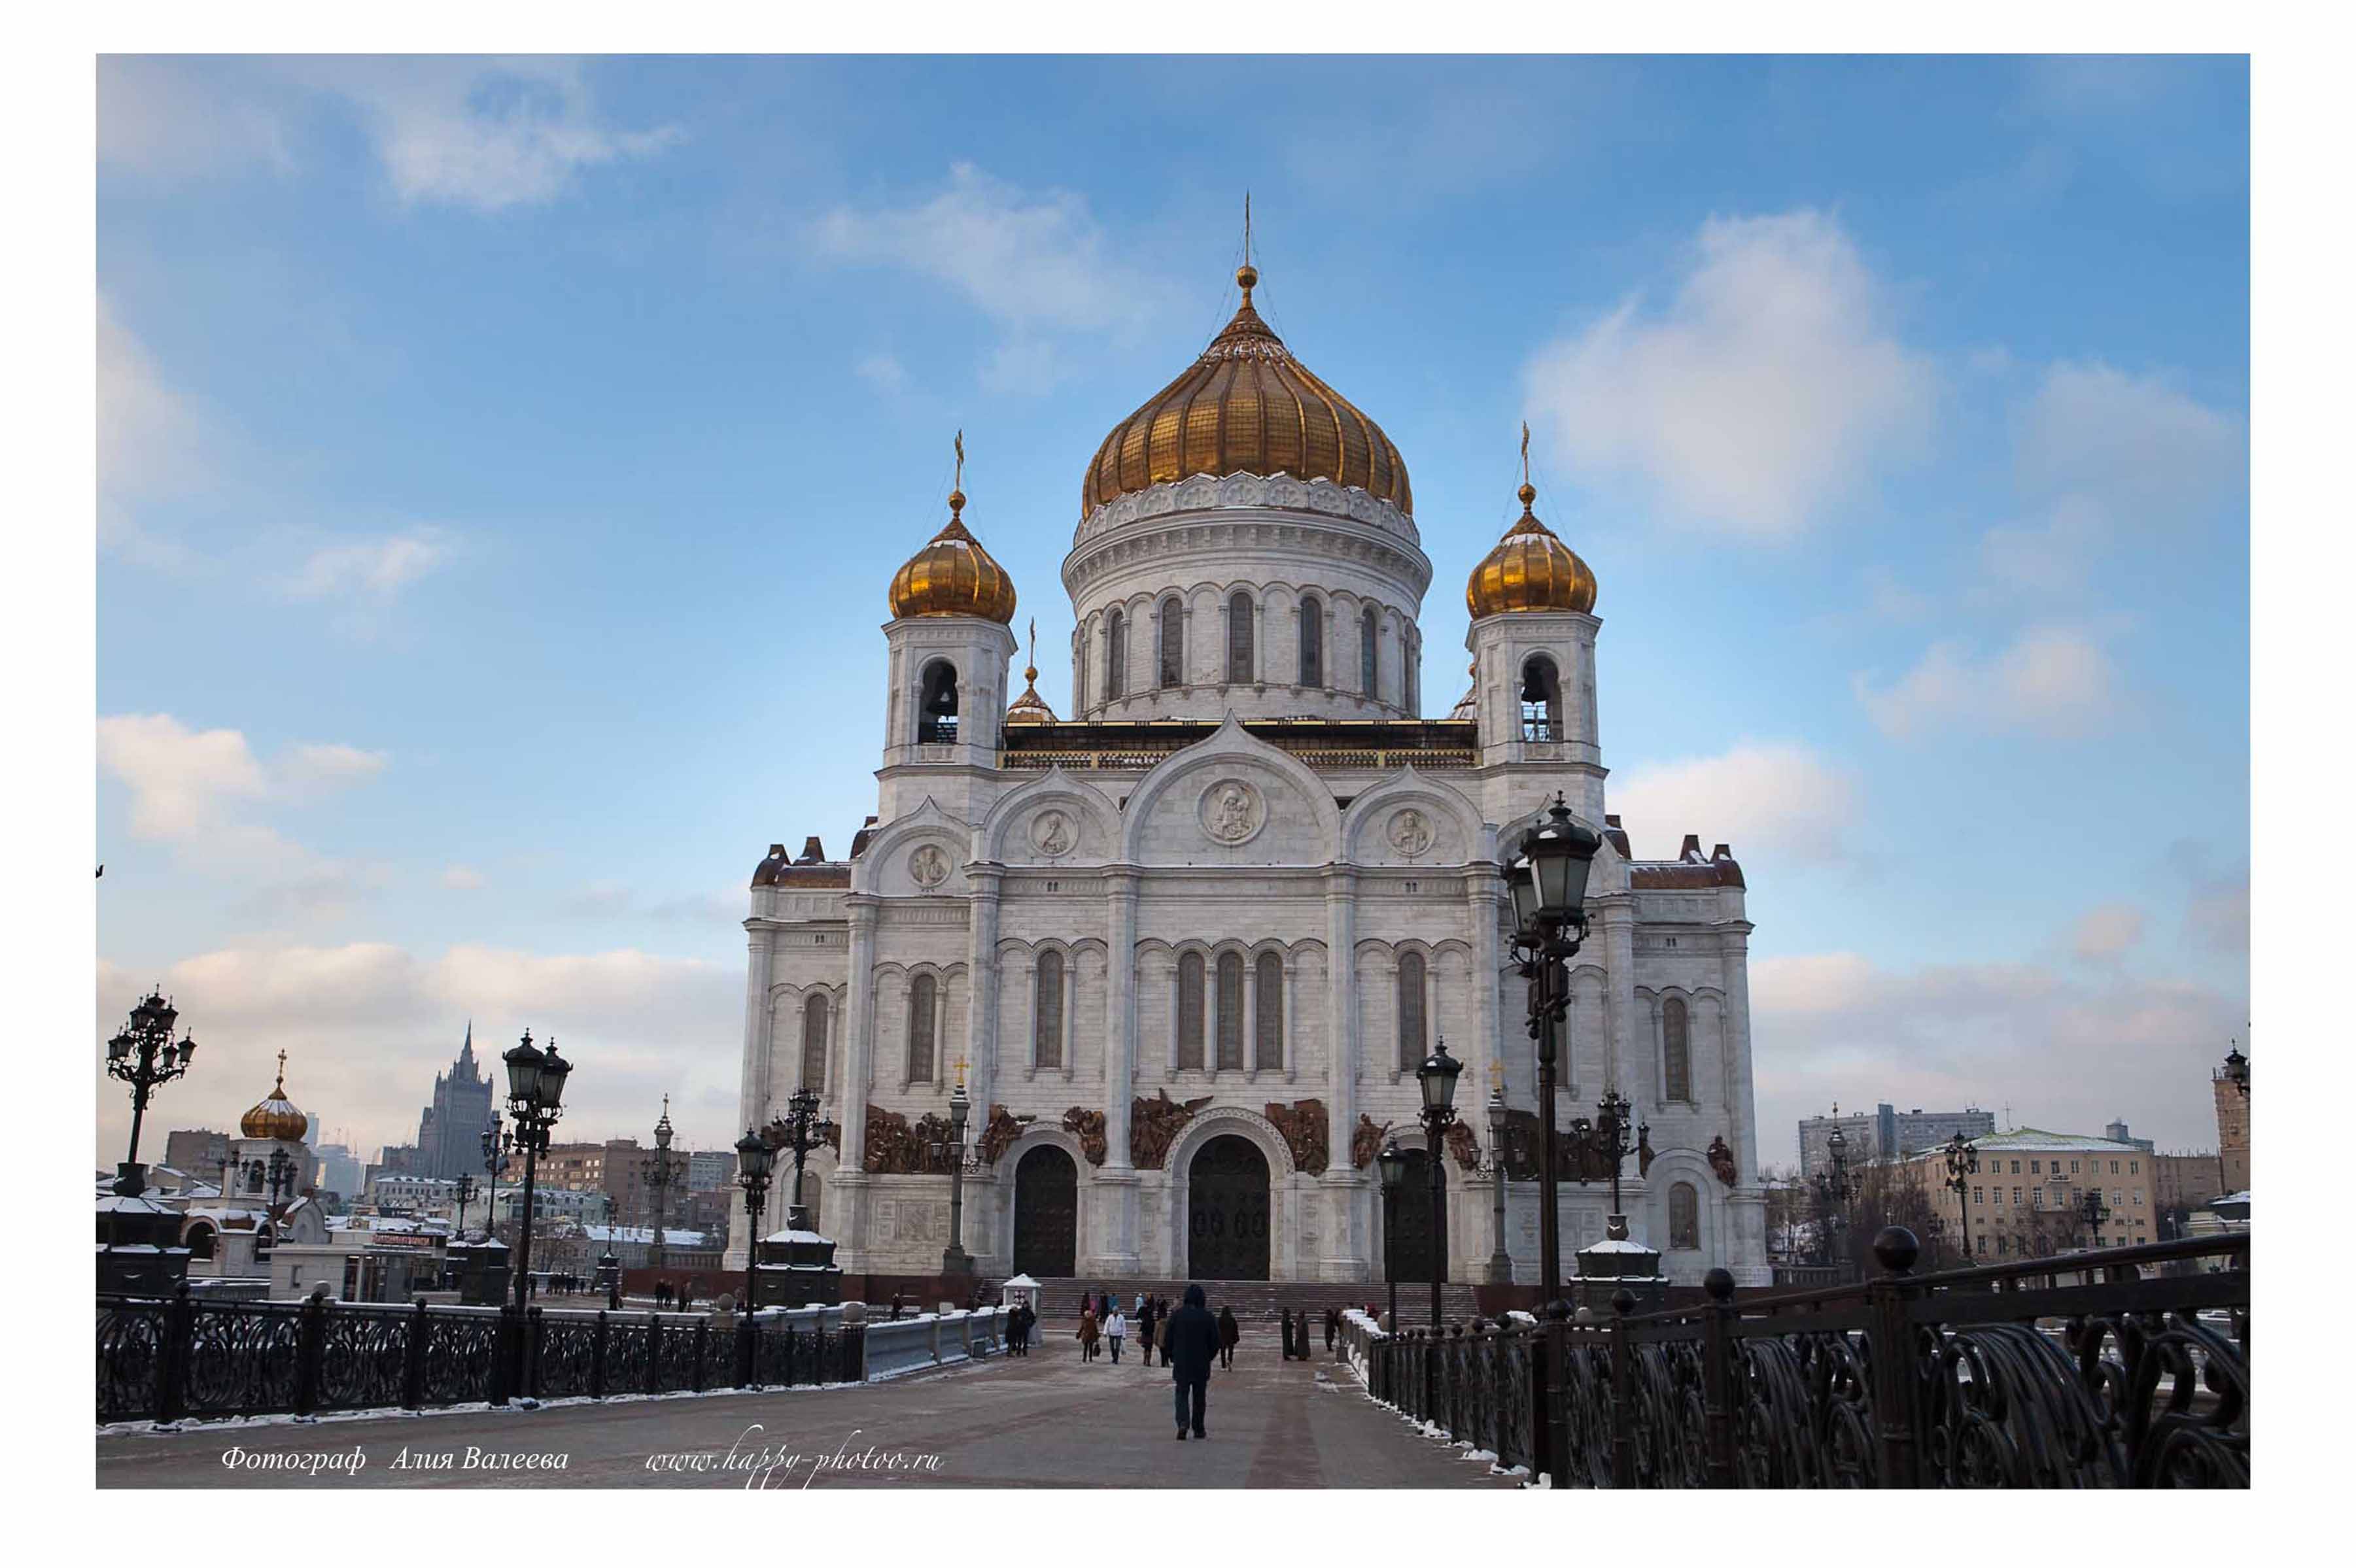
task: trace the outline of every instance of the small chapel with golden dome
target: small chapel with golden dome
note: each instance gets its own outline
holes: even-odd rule
[[[876,812],[834,859],[813,834],[798,858],[775,843],[751,878],[741,1116],[761,1128],[808,1089],[841,1130],[810,1162],[811,1214],[851,1273],[937,1275],[950,1243],[951,1096],[970,1104],[960,1241],[983,1277],[1317,1281],[1428,1280],[1436,1256],[1453,1283],[1537,1279],[1536,1051],[1514,963],[1505,862],[1556,795],[1605,839],[1590,877],[1590,934],[1572,968],[1556,1118],[1568,1127],[1609,1092],[1627,1097],[1645,1131],[1621,1183],[1631,1232],[1681,1285],[1723,1264],[1744,1285],[1768,1281],[1751,1066],[1744,876],[1727,845],[1633,846],[1609,808],[1595,687],[1596,573],[1537,513],[1525,471],[1519,518],[1466,576],[1472,687],[1444,718],[1426,716],[1419,611],[1431,581],[1404,455],[1379,424],[1298,359],[1253,306],[1258,272],[1242,268],[1240,306],[1192,365],[1108,432],[1081,474],[1080,513],[1060,575],[1074,614],[1067,716],[1037,693],[1036,647],[1012,698],[1016,584],[970,525],[961,471],[946,521],[888,584],[886,726]],[[1415,1069],[1442,1040],[1466,1066],[1456,1128],[1426,1149]],[[1374,1156],[1392,1141],[1414,1162],[1413,1191],[1442,1163],[1445,1204],[1401,1203],[1387,1237]],[[1558,1194],[1565,1253],[1604,1238],[1609,1187],[1570,1176]]]

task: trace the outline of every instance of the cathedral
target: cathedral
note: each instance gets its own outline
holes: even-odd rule
[[[1037,694],[1035,660],[1010,699],[1016,589],[948,496],[948,521],[891,580],[879,807],[840,859],[774,844],[751,880],[742,1120],[763,1127],[803,1088],[817,1093],[836,1130],[810,1164],[810,1207],[849,1271],[935,1275],[950,1241],[951,1092],[969,1094],[961,1242],[983,1275],[1352,1282],[1427,1278],[1437,1248],[1453,1282],[1538,1276],[1536,1066],[1502,864],[1557,795],[1605,838],[1590,882],[1590,933],[1572,966],[1557,1115],[1566,1128],[1616,1090],[1645,1127],[1622,1175],[1622,1211],[1674,1284],[1724,1264],[1745,1285],[1768,1281],[1752,1093],[1744,878],[1727,845],[1642,859],[1608,806],[1594,673],[1597,578],[1541,519],[1525,472],[1520,518],[1468,575],[1472,688],[1440,719],[1424,716],[1419,609],[1430,581],[1405,459],[1378,424],[1298,360],[1255,311],[1247,263],[1240,307],[1190,368],[1108,433],[1083,472],[1080,516],[1061,574],[1075,614],[1068,718]],[[1565,1258],[1605,1235],[1610,1181],[1571,1150],[1558,1195]],[[1464,1063],[1458,1127],[1427,1151],[1414,1069],[1442,1040]],[[1373,1157],[1390,1139],[1418,1164],[1388,1238]],[[1441,1160],[1448,1193],[1433,1223],[1423,1160]],[[1498,1165],[1508,1179],[1503,1239],[1492,1207]],[[744,1263],[741,1197],[731,1263]]]

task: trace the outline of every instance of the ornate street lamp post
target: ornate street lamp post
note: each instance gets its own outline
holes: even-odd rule
[[[1958,1130],[1945,1147],[1945,1160],[1948,1176],[1946,1185],[1956,1192],[1961,1214],[1961,1239],[1967,1267],[1975,1261],[1969,1221],[1970,1177],[1979,1172],[1979,1164],[1976,1147]]]
[[[647,1258],[649,1268],[659,1270],[667,1265],[664,1228],[667,1193],[676,1179],[669,1153],[675,1134],[668,1115],[668,1094],[664,1095],[663,1111],[654,1130],[656,1148],[654,1161],[641,1174],[652,1200],[653,1227]]]
[[[455,1179],[454,1193],[456,1204],[455,1233],[462,1240],[465,1233],[464,1221],[467,1207],[476,1192],[476,1186],[470,1174],[462,1172]]]
[[[1430,1322],[1434,1329],[1440,1328],[1442,1286],[1447,1270],[1444,1220],[1445,1183],[1442,1157],[1446,1129],[1458,1119],[1452,1103],[1462,1065],[1447,1052],[1443,1037],[1436,1044],[1433,1053],[1417,1067],[1417,1076],[1423,1094],[1419,1116],[1425,1132],[1430,1205],[1431,1243]]]
[[[1620,1231],[1625,1231],[1621,1189],[1622,1166],[1628,1155],[1649,1136],[1648,1123],[1636,1128],[1633,1136],[1629,1124],[1631,1103],[1615,1090],[1609,1090],[1598,1103],[1598,1119],[1592,1133],[1593,1146],[1611,1165],[1612,1209],[1610,1218]]]
[[[528,1029],[519,1044],[502,1054],[509,1080],[508,1109],[514,1124],[513,1143],[524,1152],[523,1216],[516,1255],[515,1306],[519,1313],[526,1307],[530,1282],[530,1252],[535,1218],[536,1158],[549,1147],[551,1128],[562,1115],[562,1095],[573,1064],[560,1058],[552,1037],[544,1051],[533,1044]]]
[[[2089,1188],[2084,1190],[2079,1211],[2090,1230],[2090,1250],[2099,1250],[2102,1245],[2100,1229],[2112,1211],[2104,1201],[2100,1188]]]
[[[1834,1126],[1826,1141],[1828,1169],[1815,1173],[1815,1180],[1818,1194],[1821,1223],[1828,1229],[1835,1239],[1835,1246],[1827,1249],[1827,1259],[1835,1259],[1845,1271],[1849,1264],[1846,1246],[1848,1206],[1855,1196],[1855,1183],[1849,1170],[1846,1135],[1837,1123],[1838,1115],[1837,1103],[1833,1110]]]
[[[1537,1091],[1541,1118],[1540,1214],[1541,1275],[1548,1316],[1567,1320],[1571,1307],[1561,1296],[1555,1081],[1560,1033],[1569,1005],[1567,962],[1579,952],[1587,929],[1586,890],[1594,858],[1602,844],[1600,835],[1573,820],[1559,793],[1544,824],[1525,833],[1507,878],[1516,924],[1512,946],[1521,975],[1530,983],[1529,1029],[1537,1043]]]
[[[950,1239],[943,1255],[943,1274],[962,1276],[973,1273],[973,1260],[961,1245],[962,1207],[962,1179],[969,1157],[965,1140],[970,1112],[970,1103],[963,1079],[963,1064],[960,1059],[958,1080],[950,1099],[950,1133],[947,1144],[937,1146],[936,1157],[947,1164],[950,1178]]]
[[[273,1148],[267,1167],[268,1176],[269,1203],[273,1210],[282,1202],[284,1198],[292,1196],[295,1187],[295,1163],[284,1148]]]
[[[1491,1283],[1512,1283],[1512,1262],[1505,1242],[1507,1164],[1505,1154],[1507,1111],[1503,1095],[1503,1062],[1493,1060],[1491,1066],[1492,1087],[1487,1105],[1487,1119],[1491,1136],[1488,1161],[1493,1180],[1493,1219],[1494,1244],[1488,1268]]]
[[[497,1112],[481,1136],[481,1145],[488,1183],[486,1203],[486,1240],[495,1240],[497,1187],[499,1177],[508,1171],[514,1143],[512,1132],[504,1127]]]
[[[145,1191],[144,1169],[137,1157],[145,1111],[155,1089],[185,1074],[192,1062],[196,1041],[187,1034],[175,1042],[172,1035],[177,1011],[155,990],[132,1008],[127,1027],[108,1040],[107,1072],[131,1085],[134,1111],[127,1157],[119,1167],[113,1190],[122,1197],[137,1198]]]
[[[744,1196],[749,1229],[744,1308],[739,1321],[742,1325],[740,1384],[752,1385],[754,1370],[754,1314],[757,1309],[758,1250],[761,1239],[760,1217],[766,1205],[775,1152],[759,1132],[749,1129],[735,1146],[738,1157],[737,1179]]]
[[[804,1197],[804,1177],[807,1156],[836,1133],[836,1125],[819,1116],[819,1097],[814,1091],[804,1089],[790,1096],[787,1115],[772,1122],[771,1130],[778,1135],[777,1150],[790,1149],[794,1156],[794,1181],[788,1223],[797,1228],[808,1228]]]
[[[1392,1334],[1398,1334],[1398,1292],[1395,1246],[1397,1205],[1406,1177],[1406,1160],[1396,1141],[1387,1139],[1376,1157],[1385,1211],[1385,1273],[1388,1289],[1387,1328]]]

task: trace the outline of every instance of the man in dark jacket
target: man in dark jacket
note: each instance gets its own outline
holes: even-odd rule
[[[1219,1322],[1206,1309],[1205,1293],[1199,1285],[1189,1285],[1184,1293],[1183,1305],[1171,1313],[1166,1328],[1165,1357],[1173,1378],[1178,1440],[1186,1439],[1190,1425],[1194,1437],[1205,1438],[1205,1413],[1209,1373],[1220,1349]]]
[[[1153,1352],[1154,1334],[1158,1320],[1158,1298],[1147,1296],[1138,1316],[1138,1330],[1146,1365],[1151,1365]]]

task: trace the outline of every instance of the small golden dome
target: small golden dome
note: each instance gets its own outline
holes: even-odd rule
[[[279,1052],[279,1066],[277,1081],[270,1095],[245,1113],[240,1121],[241,1135],[247,1139],[267,1139],[300,1142],[307,1136],[308,1124],[306,1116],[284,1096],[284,1081],[285,1052]]]
[[[926,616],[969,616],[1010,624],[1017,603],[1012,579],[963,525],[959,517],[966,496],[954,489],[949,497],[952,519],[894,574],[890,589],[890,608],[894,618]]]
[[[1523,506],[1523,515],[1472,571],[1467,582],[1467,608],[1474,620],[1503,613],[1528,612],[1592,611],[1599,585],[1590,569],[1532,513],[1537,492],[1526,480],[1517,493]]]
[[[1412,517],[1411,489],[1403,458],[1378,425],[1300,363],[1254,310],[1250,296],[1259,274],[1248,263],[1236,273],[1244,297],[1236,314],[1190,368],[1110,432],[1089,464],[1083,485],[1083,517],[1121,496],[1197,475],[1286,475],[1361,488]]]
[[[1008,725],[1057,723],[1056,716],[1035,690],[1035,681],[1038,672],[1035,663],[1035,618],[1030,625],[1031,653],[1024,672],[1026,681],[1025,689],[1008,709],[1004,720]]]

